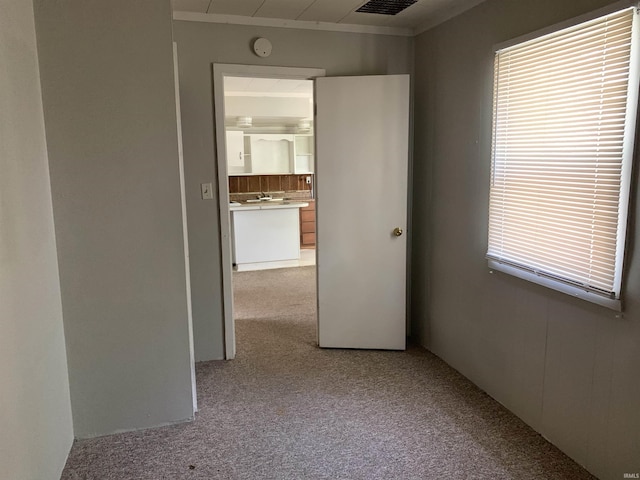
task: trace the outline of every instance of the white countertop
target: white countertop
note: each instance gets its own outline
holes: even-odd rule
[[[290,201],[269,201],[250,203],[230,203],[229,209],[232,211],[265,210],[280,209],[301,208],[310,205],[306,202],[298,201]]]

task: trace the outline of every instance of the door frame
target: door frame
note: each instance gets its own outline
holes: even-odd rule
[[[178,149],[179,171],[181,198],[182,224],[183,230],[183,245],[185,260],[185,282],[187,297],[187,311],[191,376],[191,383],[192,403],[194,415],[198,410],[195,365],[193,326],[192,299],[190,269],[190,260],[187,215],[186,198],[186,188],[184,168],[183,142],[182,131],[181,109],[179,84],[178,51],[177,42],[173,41],[173,64],[174,84]]]
[[[315,68],[306,68],[213,63],[213,100],[218,188],[219,226],[219,239],[222,267],[222,279],[224,354],[227,361],[236,357],[235,326],[233,311],[231,232],[229,200],[228,174],[226,158],[225,114],[224,105],[224,85],[223,80],[225,76],[254,77],[313,80],[315,78],[325,76],[325,69]]]

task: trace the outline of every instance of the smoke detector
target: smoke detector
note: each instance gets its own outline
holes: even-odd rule
[[[256,55],[260,57],[265,58],[271,54],[272,50],[272,46],[271,42],[267,39],[261,37],[254,40],[253,45],[253,50]]]

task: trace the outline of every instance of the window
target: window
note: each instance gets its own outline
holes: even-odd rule
[[[638,65],[639,51],[637,12],[635,8],[629,8],[497,50],[495,58],[493,131],[488,248],[489,267],[619,310],[621,306],[620,298],[638,94]]]

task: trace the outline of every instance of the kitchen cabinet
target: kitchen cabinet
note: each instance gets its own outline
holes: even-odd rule
[[[299,208],[308,207],[308,202],[286,202],[263,202],[251,204],[231,205],[232,260],[238,271],[255,269],[260,263],[263,267],[270,262],[285,262],[276,264],[280,266],[285,266],[286,262],[297,261],[300,255]]]
[[[314,173],[314,136],[311,134],[307,135],[294,135],[294,174],[299,174]]]
[[[300,244],[301,248],[314,248],[316,244],[316,221],[315,200],[308,200],[308,206],[300,208]]]
[[[310,174],[314,173],[314,134],[249,134],[242,131],[226,131],[228,175],[237,175]]]
[[[250,165],[251,165],[250,172],[254,174],[288,174],[292,172],[293,145],[294,136],[290,134],[252,134],[247,135],[250,140],[251,158]]]
[[[228,174],[246,173],[244,143],[244,132],[240,131],[226,131],[226,140],[227,164]]]

